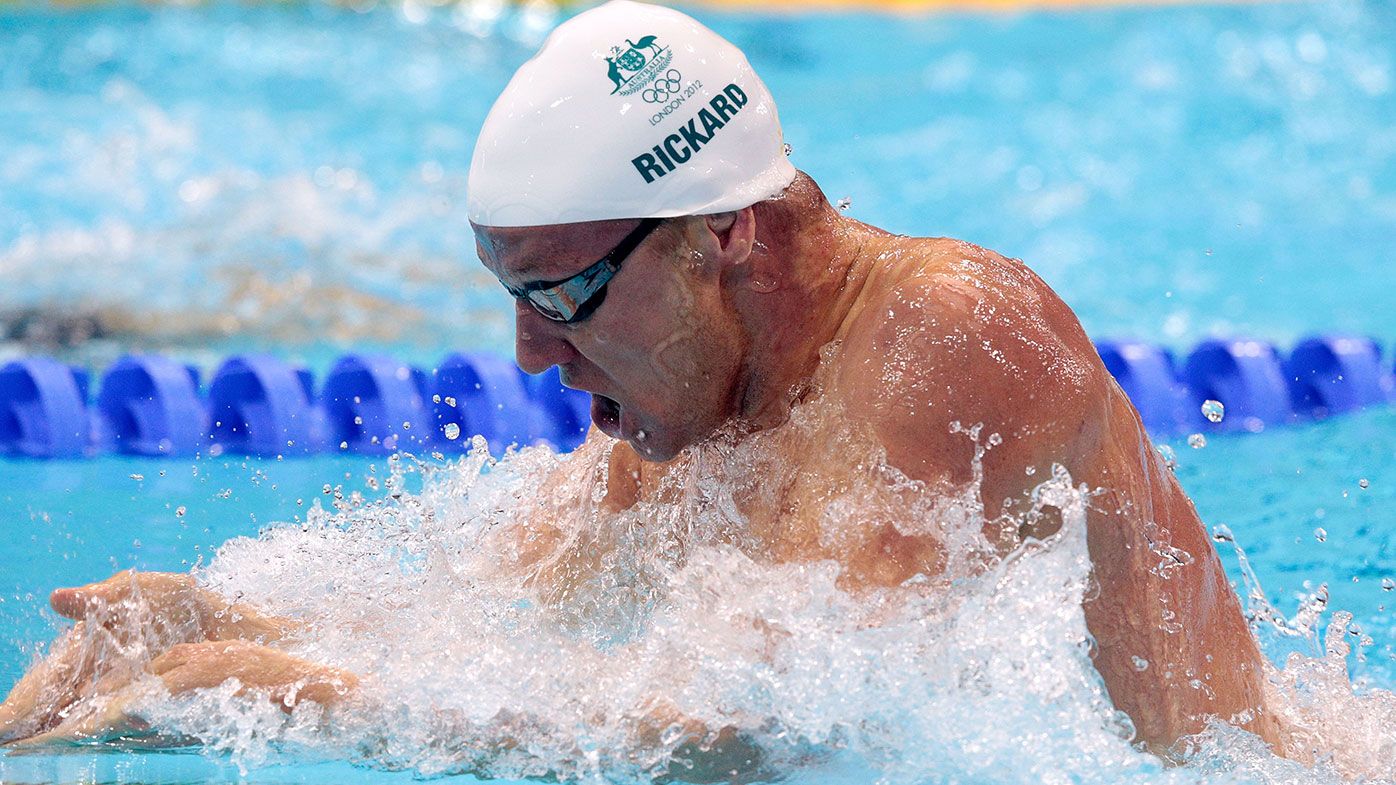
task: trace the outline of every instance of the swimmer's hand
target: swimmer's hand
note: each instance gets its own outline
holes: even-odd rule
[[[266,646],[239,640],[179,644],[149,663],[149,673],[157,676],[171,696],[218,686],[235,679],[239,695],[260,695],[288,712],[301,702],[310,701],[330,708],[357,692],[360,680],[352,673],[308,661]],[[109,693],[92,696],[65,712],[66,716],[56,727],[4,745],[10,749],[26,749],[85,741],[125,738],[143,746],[162,746],[172,741],[168,737],[148,735],[149,727],[132,707],[149,693],[149,683],[134,680]]]
[[[122,572],[102,582],[75,588],[56,589],[50,603],[59,614],[78,622],[54,642],[47,657],[20,679],[0,708],[0,743],[47,731],[70,715],[70,708],[92,697],[111,693],[115,686],[126,684],[153,660],[177,644],[240,639],[266,643],[281,639],[297,627],[293,622],[261,614],[246,605],[228,603],[214,593],[198,587],[190,574]]]
[[[59,588],[51,594],[50,602],[54,610],[62,616],[79,621],[100,618],[103,625],[115,631],[121,626],[123,611],[143,610],[146,614],[145,622],[185,640],[222,640],[241,639],[268,642],[278,639],[289,631],[289,622],[263,615],[243,604],[230,604],[214,593],[197,585],[191,575],[184,573],[142,572],[126,570],[100,582],[74,588]]]

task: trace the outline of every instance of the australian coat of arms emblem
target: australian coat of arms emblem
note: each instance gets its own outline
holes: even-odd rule
[[[625,47],[613,46],[605,59],[608,65],[608,75],[614,86],[611,94],[631,95],[642,89],[668,67],[673,57],[672,50],[660,44],[656,36],[647,34],[637,40],[625,39]]]

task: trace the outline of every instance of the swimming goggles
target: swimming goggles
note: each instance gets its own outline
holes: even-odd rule
[[[516,298],[527,301],[537,312],[550,320],[567,323],[580,322],[592,314],[604,301],[607,285],[620,268],[625,259],[645,240],[664,219],[660,218],[646,218],[601,259],[575,275],[562,280],[533,282],[517,289],[505,284],[505,288]]]

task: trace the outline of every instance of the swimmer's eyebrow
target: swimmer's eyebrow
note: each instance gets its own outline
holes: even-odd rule
[[[565,249],[552,242],[539,253],[527,255],[523,264],[509,272],[509,278],[521,281],[516,288],[523,288],[541,283],[551,283],[565,280],[576,275],[597,262],[614,249],[614,245],[607,245],[589,253],[581,253]],[[504,278],[499,270],[490,268],[497,278],[503,282]],[[555,264],[558,268],[556,273],[545,273],[544,268],[552,268]],[[571,257],[571,261],[564,265],[557,260]]]
[[[606,255],[609,249],[604,249],[596,253],[594,258],[578,257],[554,274],[544,274],[541,268],[553,264],[561,255],[555,255],[542,261],[528,261],[520,268],[511,272],[510,277],[524,280],[518,287],[523,288],[544,283],[557,283],[573,277],[592,266]],[[500,277],[497,272],[495,277]]]
[[[526,262],[523,266],[508,273],[508,278],[521,281],[519,288],[525,287],[544,280],[552,280],[539,275],[538,269],[541,265],[536,262]],[[491,274],[495,276],[499,281],[508,285],[504,271],[498,265],[498,256],[491,259],[484,254],[477,254],[481,262]]]
[[[553,276],[542,276],[537,269],[540,265],[532,264],[510,274],[508,278],[521,281],[516,284],[505,279],[498,270],[490,269],[499,282],[507,288],[522,290],[532,288],[537,288],[544,284],[551,285],[565,281],[573,277],[590,266],[593,262],[582,266],[571,272],[563,272]]]
[[[548,283],[566,279],[569,275],[550,276],[544,275],[538,269],[541,265],[535,263],[524,267],[511,273],[510,278],[522,281],[516,288],[525,288],[544,283]],[[496,273],[496,277],[503,278]]]

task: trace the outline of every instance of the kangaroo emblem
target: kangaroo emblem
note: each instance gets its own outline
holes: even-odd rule
[[[620,70],[615,60],[609,56],[605,58],[609,65],[608,76],[615,85],[611,94],[615,94],[624,85],[624,81],[621,76]]]

